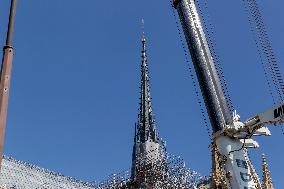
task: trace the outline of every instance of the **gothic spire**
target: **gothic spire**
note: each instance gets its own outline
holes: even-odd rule
[[[274,189],[273,182],[272,184],[272,180],[268,166],[265,154],[263,154],[262,157],[262,163],[263,179],[262,188],[265,189]]]
[[[133,150],[132,157],[132,164],[131,177],[133,181],[134,181],[143,188],[144,188],[148,181],[156,177],[159,178],[165,178],[168,174],[167,170],[167,166],[162,166],[163,170],[158,171],[153,168],[153,164],[162,164],[166,162],[166,150],[163,142],[158,136],[155,124],[154,115],[152,108],[152,105],[150,91],[150,85],[148,69],[148,65],[146,45],[146,39],[144,29],[144,22],[142,19],[142,37],[141,41],[142,45],[141,56],[141,71],[140,94],[140,98],[138,119],[135,125],[135,133]],[[154,188],[150,186],[146,188]]]
[[[142,20],[142,49],[141,53],[142,53],[141,69],[140,98],[140,105],[138,118],[137,125],[137,142],[139,142],[143,143],[147,141],[157,142],[157,135],[155,125],[154,116],[153,112],[152,107],[150,92],[150,86],[149,81],[148,66],[146,50],[146,39],[144,31],[144,20]]]

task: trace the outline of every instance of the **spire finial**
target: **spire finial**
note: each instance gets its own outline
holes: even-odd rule
[[[145,23],[144,18],[142,18],[141,22],[141,26],[143,37],[145,33],[144,29],[145,31]]]
[[[144,18],[142,18],[141,23],[142,37],[142,41],[145,41],[145,25]]]

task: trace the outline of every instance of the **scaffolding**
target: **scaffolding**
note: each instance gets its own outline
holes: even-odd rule
[[[137,163],[136,169],[136,177],[132,178],[130,170],[124,171],[118,174],[113,174],[109,176],[106,180],[96,185],[96,189],[138,189],[142,188],[161,189],[195,189],[200,184],[209,182],[209,178],[203,176],[189,168],[186,167],[185,162],[180,156],[177,156],[166,153],[166,158],[158,159],[154,161],[149,157],[153,157],[141,153],[138,155],[136,163]]]

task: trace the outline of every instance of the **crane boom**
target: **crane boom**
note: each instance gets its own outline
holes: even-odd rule
[[[228,107],[224,93],[221,86],[220,81],[214,61],[211,53],[209,47],[202,24],[194,0],[175,0],[174,5],[178,11],[184,32],[187,42],[191,57],[193,63],[200,87],[205,103],[213,131],[214,132],[221,130],[228,124],[232,123],[232,117]]]
[[[252,132],[251,135],[246,133],[243,137],[237,137],[234,135],[240,135],[244,134],[238,129],[245,128],[245,124],[239,120],[241,119],[236,113],[231,117],[222,89],[220,85],[220,81],[216,72],[216,67],[210,51],[203,27],[196,5],[195,0],[173,0],[173,3],[178,13],[185,37],[201,90],[213,131],[213,142],[216,147],[217,152],[220,162],[213,159],[213,172],[215,167],[220,167],[224,170],[224,174],[221,176],[224,181],[225,185],[219,185],[213,176],[212,188],[217,188],[244,189],[255,189],[260,187],[259,180],[254,172],[247,154],[245,147],[254,147],[259,145],[250,138],[256,131]],[[258,131],[264,133],[269,134],[268,132]],[[215,148],[211,150],[215,153]],[[214,163],[219,165],[214,167]]]
[[[10,14],[9,18],[9,22],[6,41],[6,44],[3,49],[3,54],[1,70],[0,91],[0,169],[3,155],[4,138],[5,134],[6,123],[7,117],[8,101],[10,88],[11,72],[13,60],[13,55],[14,53],[12,44],[13,40],[14,25],[16,10],[16,0],[11,0]]]

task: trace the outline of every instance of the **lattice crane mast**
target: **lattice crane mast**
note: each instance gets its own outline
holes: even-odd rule
[[[185,37],[194,67],[205,104],[212,128],[213,132],[212,150],[215,155],[213,159],[212,188],[249,189],[261,189],[261,184],[257,175],[249,159],[247,152],[247,148],[252,147],[254,148],[259,147],[258,143],[251,138],[255,136],[270,136],[271,134],[266,125],[277,125],[284,122],[284,104],[280,104],[279,106],[258,114],[245,121],[241,121],[239,115],[235,112],[230,112],[227,103],[221,84],[220,79],[218,75],[216,66],[208,44],[202,23],[197,8],[195,0],[173,0],[173,4],[178,13]]]

